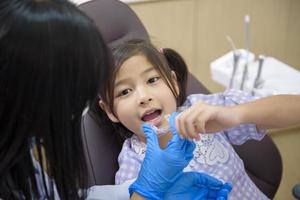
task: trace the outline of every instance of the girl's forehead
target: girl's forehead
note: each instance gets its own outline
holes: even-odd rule
[[[145,73],[151,70],[156,70],[156,67],[143,55],[137,55],[133,56],[124,61],[122,65],[120,67],[117,73],[117,77],[123,74],[129,73],[134,74],[141,73]]]

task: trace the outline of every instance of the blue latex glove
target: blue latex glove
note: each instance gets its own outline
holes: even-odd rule
[[[192,172],[185,172],[181,176],[174,184],[165,194],[164,199],[167,200],[211,200],[215,199],[220,200],[226,200],[228,197],[228,195],[232,188],[228,183],[224,184],[219,180],[204,173]]]
[[[173,136],[165,149],[160,149],[157,136],[155,132],[149,124],[143,124],[142,127],[147,139],[147,147],[144,161],[143,162],[138,176],[135,182],[129,187],[129,192],[131,196],[133,192],[136,192],[148,199],[163,199],[164,194],[182,174],[182,170],[188,165],[193,156],[193,152],[195,148],[195,144],[185,139],[181,139],[178,135],[176,131],[176,126],[174,129],[176,113],[173,113],[169,119],[169,123],[172,128],[171,129]]]

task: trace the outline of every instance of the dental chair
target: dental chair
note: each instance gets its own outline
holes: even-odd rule
[[[114,177],[118,167],[117,158],[122,146],[122,140],[113,132],[103,132],[99,123],[99,119],[95,113],[95,109],[91,109],[83,118],[82,123],[82,131],[87,159],[89,174],[89,182],[90,186],[95,185],[101,185],[114,184]],[[117,0],[92,0],[80,5],[79,8],[91,18],[99,29],[105,40],[108,44],[115,44],[121,41],[136,38],[149,40],[148,33],[137,16],[129,6]],[[280,154],[275,144],[269,136],[265,136],[263,140],[259,142],[254,140],[248,141],[244,144],[240,146],[234,146],[236,151],[243,161],[246,169],[250,177],[260,190],[267,196],[272,199],[274,196],[279,186],[282,174],[282,163]],[[197,93],[202,93],[207,94],[210,92],[191,74],[189,74],[188,81],[188,94]]]

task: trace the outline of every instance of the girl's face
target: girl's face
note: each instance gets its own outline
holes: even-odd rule
[[[176,99],[162,77],[152,64],[142,55],[137,55],[130,58],[123,63],[118,71],[114,85],[114,114],[106,111],[110,119],[114,122],[120,122],[131,131],[141,137],[145,137],[141,128],[141,124],[146,122],[159,127],[162,123],[163,118],[165,114],[169,114],[176,111]],[[175,72],[172,76],[174,82],[176,82]],[[176,89],[178,92],[178,86],[176,83]]]

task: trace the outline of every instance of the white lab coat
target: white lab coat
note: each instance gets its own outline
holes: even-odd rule
[[[130,197],[129,196],[128,187],[129,189],[130,184],[132,184],[134,180],[129,180],[120,185],[104,185],[98,186],[96,185],[89,188],[88,193],[86,200],[129,200]]]

